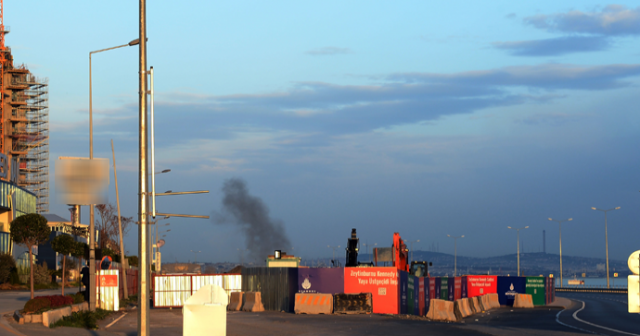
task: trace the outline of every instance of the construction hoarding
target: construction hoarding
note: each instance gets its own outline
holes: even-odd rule
[[[497,276],[497,286],[498,300],[501,306],[513,306],[516,294],[526,294],[526,277]]]
[[[260,292],[263,306],[266,311],[284,311],[289,313],[294,312],[295,306],[295,294],[298,290],[298,268],[291,268],[287,267],[279,268],[257,267],[253,268],[242,268],[242,292]]]
[[[532,297],[533,303],[535,306],[540,305],[546,305],[546,279],[543,277],[526,277],[526,294],[530,294]]]
[[[399,271],[394,267],[379,267],[355,268],[344,268],[344,293],[352,294],[367,293],[372,293],[373,309],[373,313],[388,314],[397,314],[400,312],[399,307],[400,300],[399,289]]]
[[[317,293],[332,294],[343,293],[344,289],[344,268],[298,268],[298,293]]]
[[[467,293],[469,298],[482,295],[493,293],[497,293],[497,276],[481,275],[468,275],[467,278]]]

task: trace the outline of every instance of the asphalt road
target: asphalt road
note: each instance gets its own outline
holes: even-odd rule
[[[628,313],[627,298],[627,294],[574,293],[563,292],[556,295],[573,300],[573,305],[559,314],[558,319],[561,323],[595,333],[606,335],[636,335],[640,336],[640,314],[634,314]]]

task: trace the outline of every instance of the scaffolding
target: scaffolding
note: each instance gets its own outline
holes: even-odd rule
[[[0,131],[2,135],[2,152],[9,157],[9,163],[16,159],[19,165],[18,185],[34,193],[37,198],[36,212],[41,213],[47,213],[49,209],[49,122],[48,99],[48,80],[44,78],[36,78],[24,65],[14,66],[12,56],[9,48],[5,48],[3,66],[1,71],[3,99],[1,115],[2,121]]]
[[[10,48],[5,45],[5,35],[9,33],[9,27],[4,25],[3,15],[4,9],[3,0],[0,0],[0,153],[5,154],[8,160],[4,164],[4,170],[0,171],[7,179],[10,175],[11,181],[35,194],[37,198],[36,209],[37,213],[47,213],[49,209],[49,122],[48,99],[48,80],[44,78],[36,78],[24,65],[14,66],[13,56]]]

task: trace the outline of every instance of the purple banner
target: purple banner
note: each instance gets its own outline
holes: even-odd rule
[[[331,294],[344,293],[344,268],[298,268],[298,293],[316,293]]]

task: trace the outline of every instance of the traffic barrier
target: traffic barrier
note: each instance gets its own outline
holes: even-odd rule
[[[501,304],[500,306],[499,298],[497,293],[486,294],[490,306],[492,307],[490,308],[500,308]]]
[[[513,307],[516,308],[534,308],[532,297],[532,295],[528,294],[517,294],[516,293]]]
[[[489,299],[489,296],[487,295],[483,295],[479,297],[482,303],[484,310],[487,311],[493,308]]]
[[[264,311],[264,307],[262,303],[261,294],[260,292],[245,292],[243,296],[244,296],[245,301],[242,307],[242,311],[249,312],[260,312]]]
[[[238,311],[242,310],[243,298],[243,292],[231,292],[230,298],[230,302],[227,308],[230,311]]]
[[[369,314],[373,312],[372,297],[372,293],[348,294],[340,293],[342,294],[336,294],[333,296],[334,300],[333,307],[334,313],[339,314],[362,314],[366,313]]]
[[[333,308],[333,296],[330,294],[307,294],[295,293],[295,306],[294,310],[296,314],[332,314]]]
[[[454,312],[457,319],[459,320],[466,317],[470,316],[472,314],[470,310],[468,300],[466,299],[459,299],[454,301]]]
[[[472,314],[475,314],[480,312],[482,311],[478,308],[476,308],[476,306],[474,302],[474,298],[467,298],[470,310]]]
[[[456,316],[454,312],[454,302],[444,300],[440,299],[432,299],[431,301],[429,310],[427,314],[427,318],[436,321],[445,321],[456,322],[457,320]]]
[[[486,310],[483,304],[482,300],[482,296],[477,296],[473,297],[473,302],[475,307],[476,313],[484,312]]]

